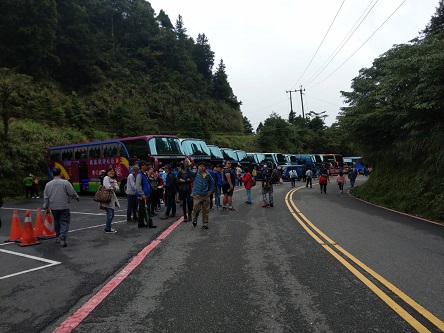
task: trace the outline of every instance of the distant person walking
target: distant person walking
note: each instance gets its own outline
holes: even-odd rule
[[[115,208],[117,207],[120,208],[120,204],[115,192],[118,190],[118,184],[116,178],[116,174],[115,169],[109,168],[105,170],[105,176],[103,180],[103,186],[108,190],[112,191],[112,200],[108,203],[101,203],[101,206],[105,209],[106,213],[106,220],[105,233],[116,233],[117,231],[112,228],[112,221],[114,217]]]
[[[153,222],[149,215],[148,209],[149,199],[151,191],[151,187],[148,179],[147,172],[150,167],[146,161],[139,161],[140,169],[136,177],[136,195],[138,199],[139,212],[138,217],[138,227],[140,228],[147,227],[152,228],[156,228],[157,226],[153,224]]]
[[[25,190],[26,198],[33,198],[34,196],[34,185],[33,181],[32,174],[30,174],[22,180],[25,187]]]
[[[46,212],[46,216],[52,214],[54,218],[54,228],[56,235],[56,242],[60,243],[63,248],[67,246],[66,240],[69,229],[70,221],[70,209],[69,211],[70,198],[75,199],[79,202],[79,196],[75,191],[71,183],[61,178],[61,168],[53,168],[52,171],[54,178],[46,184],[44,191],[44,199],[43,208]]]
[[[234,187],[234,179],[236,178],[235,174],[231,169],[231,163],[230,161],[226,161],[222,173],[222,191],[224,195],[223,202],[223,209],[227,209],[227,203],[228,205],[228,210],[234,211],[235,210],[233,206],[232,205],[232,199]]]
[[[33,179],[33,183],[34,197],[35,198],[39,199],[40,198],[39,193],[39,180],[37,176],[35,175],[32,176]]]
[[[289,173],[289,177],[291,182],[291,187],[294,188],[296,184],[297,174],[296,170],[292,169]]]
[[[176,193],[177,189],[176,176],[172,171],[171,166],[167,164],[164,168],[165,172],[167,173],[165,185],[165,190],[166,210],[165,215],[161,217],[162,220],[170,218],[176,217]],[[171,216],[170,214],[171,211]]]
[[[328,185],[326,184],[330,182],[329,178],[329,174],[327,170],[325,169],[323,169],[320,174],[319,177],[319,182],[321,193],[326,193],[327,186]]]
[[[312,184],[313,172],[311,169],[308,169],[305,174],[306,176],[306,185],[307,189],[309,184],[310,184],[310,188],[312,188]]]
[[[245,174],[242,178],[246,191],[247,201],[244,203],[248,204],[252,204],[251,190],[252,186],[252,176],[250,172],[248,167],[245,167],[244,172],[245,170]]]
[[[127,196],[127,221],[130,222],[135,222],[138,220],[137,213],[138,204],[136,194],[136,178],[137,174],[139,171],[139,167],[140,166],[134,165],[132,169],[132,172],[128,175],[127,180],[126,192]]]
[[[343,189],[345,184],[346,184],[346,179],[343,173],[344,172],[339,172],[339,173],[336,179],[337,185],[338,183],[340,193],[343,193]]]
[[[265,169],[264,168],[261,175],[262,181],[262,192],[263,202],[262,207],[274,207],[273,186],[277,181],[279,176],[278,177],[277,171],[273,169],[273,163],[269,161]]]
[[[222,178],[222,169],[221,165],[217,165],[214,172],[215,176],[215,195],[214,193],[215,199],[215,205],[217,210],[220,206],[221,207],[220,197],[222,192],[222,183],[223,185]]]
[[[348,177],[350,181],[350,186],[353,187],[354,187],[357,176],[357,172],[356,169],[351,170],[348,174]]]
[[[192,221],[193,200],[191,196],[191,189],[192,179],[189,170],[187,171],[184,163],[182,163],[179,170],[177,175],[177,179],[179,186],[179,197],[182,203],[183,214],[184,222]]]

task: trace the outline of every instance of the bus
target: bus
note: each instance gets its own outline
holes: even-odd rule
[[[178,140],[180,140],[183,152],[186,156],[190,157],[193,163],[197,163],[202,161],[206,163],[211,162],[211,152],[204,140],[196,138],[182,138]]]
[[[270,161],[276,165],[284,165],[287,163],[284,155],[280,153],[264,153],[265,157],[267,162]]]
[[[265,154],[261,153],[247,153],[247,157],[249,158],[251,163],[255,164],[261,167],[266,164],[267,161],[266,160]]]
[[[250,168],[249,169],[251,173],[252,168],[252,164],[246,152],[242,150],[234,150],[237,156],[238,162],[241,164],[242,168],[246,167]]]
[[[341,169],[345,172],[348,170],[344,170],[344,162],[343,158],[341,154],[323,154],[324,159],[324,163],[327,162],[331,163],[330,173],[333,174],[338,174]]]
[[[294,164],[294,165],[298,164],[298,161],[295,155],[291,154],[284,154],[284,156],[286,160],[287,164]]]
[[[219,147],[214,145],[207,145],[208,149],[209,148],[211,155],[211,160],[210,160],[213,167],[217,165],[221,165],[222,166],[224,158],[221,152]]]
[[[74,188],[78,193],[95,192],[100,184],[100,171],[109,168],[115,168],[119,187],[119,192],[124,193],[126,182],[130,167],[137,160],[144,160],[152,162],[156,169],[166,164],[172,164],[185,159],[179,140],[176,136],[160,135],[144,135],[146,136],[131,137],[94,142],[76,144],[53,147],[49,147],[47,151],[48,170],[49,178],[53,179],[51,170],[55,167],[61,168],[63,178],[71,182]]]

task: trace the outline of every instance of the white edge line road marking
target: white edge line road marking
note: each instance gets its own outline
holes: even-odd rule
[[[0,249],[0,252],[8,253],[8,254],[20,256],[30,259],[41,261],[48,263],[48,265],[46,265],[39,267],[27,270],[12,274],[0,277],[0,280],[27,273],[29,272],[38,270],[56,265],[61,264],[61,262],[59,262],[47,259],[37,257],[25,254],[15,252],[11,251],[5,250]]]

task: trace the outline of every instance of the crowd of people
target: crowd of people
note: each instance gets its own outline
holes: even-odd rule
[[[260,169],[256,166],[250,171],[248,167],[237,166],[233,167],[229,161],[225,161],[222,165],[213,166],[202,161],[194,164],[188,158],[175,167],[168,164],[157,170],[147,161],[138,161],[131,167],[126,182],[127,205],[126,212],[128,222],[137,222],[139,228],[157,228],[152,219],[160,214],[162,203],[165,207],[165,212],[159,219],[165,220],[177,217],[177,203],[182,208],[183,222],[191,222],[195,227],[202,211],[202,229],[208,229],[210,211],[216,209],[235,211],[233,204],[233,195],[236,186],[245,186],[246,204],[252,204],[252,197],[251,190],[259,178],[261,182],[262,207],[274,207],[273,186],[277,184],[282,184],[282,171],[270,162]],[[53,214],[57,242],[66,247],[66,237],[70,224],[69,202],[70,198],[80,200],[71,183],[61,178],[61,171],[58,167],[52,170],[54,179],[47,183],[44,192],[44,208],[47,214]],[[105,233],[113,234],[117,232],[112,226],[115,209],[120,207],[120,203],[116,193],[119,189],[115,169],[110,168],[101,171],[100,180],[101,186],[112,192],[111,201],[99,205],[106,213]],[[30,197],[38,197],[38,191],[35,187],[38,183],[38,178],[30,174],[23,181],[26,187],[30,187],[29,192]],[[327,185],[330,181],[330,173],[324,169],[319,171],[318,176],[321,193],[326,193]],[[343,193],[346,178],[341,170],[336,178],[340,193]],[[312,188],[313,171],[309,169],[304,173],[306,186]],[[357,175],[356,169],[348,173],[350,187],[354,186]],[[295,187],[296,172],[292,170],[289,174],[291,186]]]

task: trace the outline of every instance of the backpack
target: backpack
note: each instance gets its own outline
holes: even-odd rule
[[[327,176],[325,174],[321,174],[319,178],[319,184],[327,184]]]
[[[297,176],[296,171],[294,170],[290,170],[289,174],[290,178],[296,178]]]

